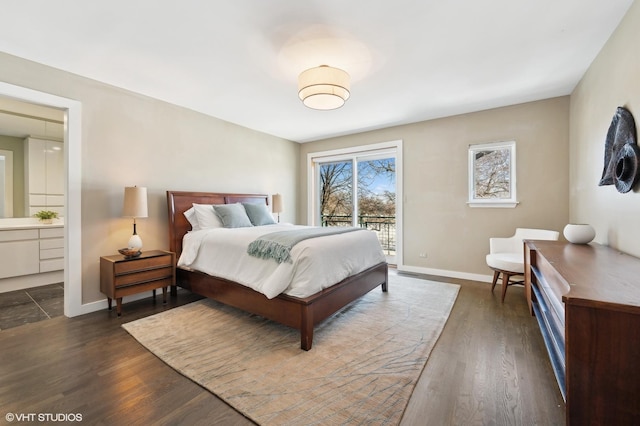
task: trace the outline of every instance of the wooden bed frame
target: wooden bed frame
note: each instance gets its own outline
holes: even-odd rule
[[[383,291],[387,292],[388,280],[388,268],[385,261],[306,298],[299,298],[281,294],[272,300],[248,287],[229,280],[214,277],[204,273],[177,268],[176,284],[193,292],[223,303],[300,330],[302,350],[311,350],[314,327],[318,324],[344,307],[380,285]],[[176,254],[176,260],[181,256],[183,236],[192,228],[183,213],[191,207],[193,203],[204,204],[228,204],[240,202],[263,203],[268,204],[268,196],[255,194],[238,194],[174,191],[167,191],[169,223],[170,250]],[[176,287],[172,286],[172,294],[175,294]]]

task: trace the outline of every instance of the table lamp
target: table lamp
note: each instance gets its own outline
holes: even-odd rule
[[[142,246],[142,241],[140,237],[137,233],[136,224],[136,218],[144,218],[148,217],[147,204],[147,188],[134,186],[135,187],[125,187],[123,210],[123,217],[128,217],[133,218],[133,234],[129,240],[128,244],[128,248],[141,250]]]
[[[272,197],[272,212],[277,214],[279,224],[280,214],[282,211],[283,213],[283,204],[282,195],[280,194],[273,194]]]

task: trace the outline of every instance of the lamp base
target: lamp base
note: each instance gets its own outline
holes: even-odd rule
[[[131,249],[136,249],[140,250],[142,247],[142,241],[139,235],[135,234],[133,234],[129,240],[128,245],[127,247]]]

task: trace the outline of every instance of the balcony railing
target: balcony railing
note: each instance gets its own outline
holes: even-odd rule
[[[385,216],[359,215],[358,218],[357,226],[370,230],[376,233],[385,254],[389,256],[395,255],[396,249],[396,225],[395,216]],[[321,215],[322,226],[353,226],[352,215]]]

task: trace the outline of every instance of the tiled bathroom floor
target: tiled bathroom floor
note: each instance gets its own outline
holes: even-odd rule
[[[64,292],[63,283],[49,285],[4,293],[0,293],[0,330],[7,329],[25,324],[44,320],[63,315],[64,309]]]

